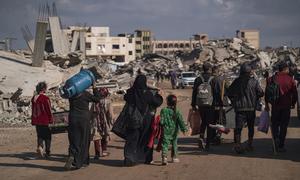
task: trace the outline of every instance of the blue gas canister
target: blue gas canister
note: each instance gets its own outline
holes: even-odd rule
[[[60,95],[64,98],[70,98],[75,96],[83,92],[91,86],[95,80],[95,77],[91,71],[87,70],[81,70],[81,71],[66,81],[65,85],[59,89]]]

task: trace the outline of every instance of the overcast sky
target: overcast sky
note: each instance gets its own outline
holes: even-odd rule
[[[300,0],[48,0],[49,5],[54,1],[63,25],[67,25],[86,24],[92,26],[109,26],[112,35],[125,32],[132,33],[135,29],[142,28],[151,29],[154,33],[156,39],[189,39],[194,33],[207,33],[212,38],[233,37],[237,29],[245,28],[250,29],[259,29],[261,34],[261,47],[272,46],[276,47],[284,44],[287,45],[300,46]],[[18,48],[26,47],[20,29],[21,26],[28,25],[34,34],[35,28],[35,22],[38,15],[39,4],[48,2],[44,0],[0,0],[0,39],[7,37],[16,37],[17,41],[14,42],[13,47]]]

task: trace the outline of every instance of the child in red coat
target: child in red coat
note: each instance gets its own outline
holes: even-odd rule
[[[37,150],[38,154],[42,157],[44,157],[44,156],[43,150],[44,146],[43,144],[45,140],[46,153],[46,157],[50,157],[51,136],[50,127],[49,129],[49,124],[53,123],[53,119],[51,111],[51,105],[50,100],[44,93],[46,92],[47,86],[45,82],[41,82],[37,84],[36,89],[36,95],[34,95],[31,101],[32,105],[32,114],[31,118],[32,120],[31,124],[36,126],[37,138]]]

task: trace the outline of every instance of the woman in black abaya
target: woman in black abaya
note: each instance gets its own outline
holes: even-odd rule
[[[143,117],[141,125],[139,127],[133,126],[128,125],[126,135],[126,141],[124,149],[124,157],[125,155],[124,164],[126,166],[133,166],[140,162],[146,163],[150,163],[152,154],[149,151],[147,147],[151,133],[151,123],[155,115],[156,108],[162,104],[163,100],[162,96],[158,94],[158,90],[147,88],[147,79],[145,75],[138,75],[135,80],[133,86],[129,89],[127,91],[124,97],[125,102],[132,106],[137,108]]]

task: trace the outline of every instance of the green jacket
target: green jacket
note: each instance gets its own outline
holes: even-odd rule
[[[160,124],[162,125],[163,129],[163,138],[172,139],[177,137],[179,129],[183,132],[187,132],[188,130],[183,120],[182,114],[176,109],[176,120],[173,120],[173,116],[174,112],[173,110],[167,107],[166,107],[162,109],[160,113]]]

